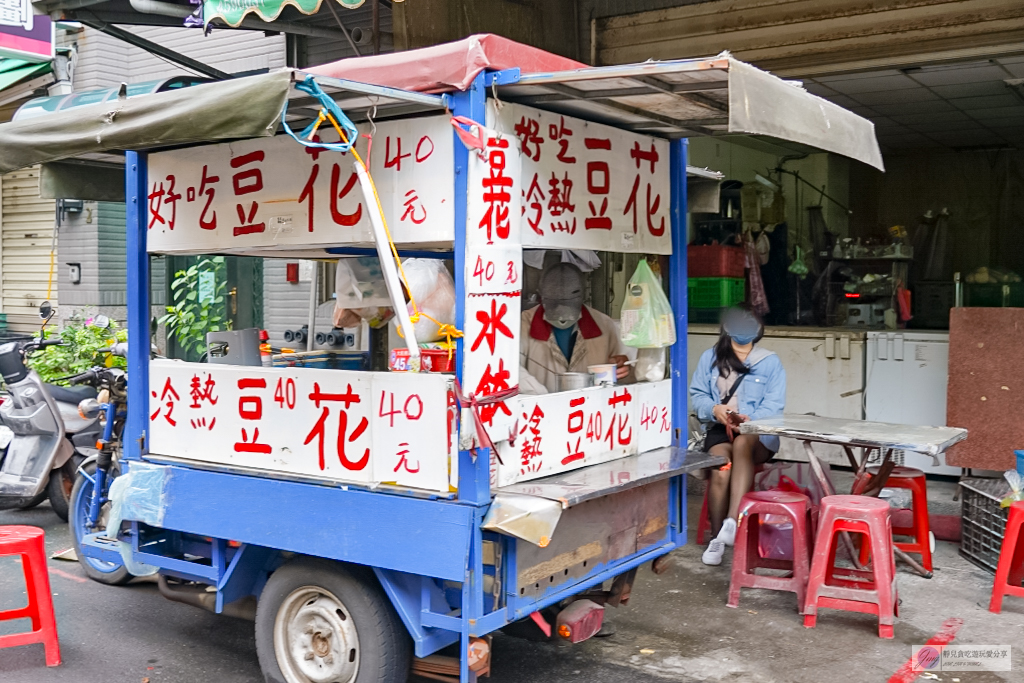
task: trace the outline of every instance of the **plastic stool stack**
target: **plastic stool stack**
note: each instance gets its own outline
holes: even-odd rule
[[[741,588],[759,588],[796,592],[799,613],[803,613],[809,574],[810,545],[808,518],[810,506],[809,498],[803,494],[781,491],[760,491],[744,494],[739,509],[739,524],[735,543],[728,603],[728,607],[738,607]],[[789,517],[793,526],[793,561],[760,557],[760,516],[766,514]],[[791,572],[786,576],[767,576],[754,573],[757,568],[779,569]]]
[[[823,498],[820,506],[818,530],[811,565],[804,610],[804,626],[810,628],[815,627],[819,608],[837,609],[877,615],[879,636],[890,639],[894,637],[894,626],[898,601],[889,506],[886,501],[863,496],[837,495]],[[861,544],[869,546],[873,560],[871,569],[859,570],[835,566],[841,532],[857,533],[865,537]]]
[[[47,569],[43,530],[35,527],[23,526],[0,526],[0,556],[20,555],[24,572],[28,602],[26,607],[0,612],[0,621],[29,618],[33,629],[29,632],[0,636],[0,648],[12,647],[40,643],[44,645],[47,666],[58,666],[61,662],[60,650]]]
[[[1021,583],[1024,579],[1024,538],[1021,534],[1021,529],[1024,524],[1024,502],[1017,501],[1010,506],[1008,519],[1001,548],[989,609],[993,613],[1000,613],[1003,599],[1005,595],[1024,597],[1024,588]]]
[[[898,466],[893,469],[886,482],[886,487],[910,490],[912,494],[913,520],[911,527],[892,527],[892,534],[899,536],[908,536],[913,538],[913,542],[895,542],[895,546],[905,552],[921,555],[923,567],[928,571],[933,571],[929,517],[927,501],[926,474],[921,470],[908,467]],[[868,560],[868,547],[862,544],[860,560],[863,565]],[[867,468],[868,479],[878,474],[879,467]]]

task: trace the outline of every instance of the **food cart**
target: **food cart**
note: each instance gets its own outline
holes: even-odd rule
[[[728,56],[591,69],[490,35],[421,51],[346,61],[335,68],[350,79],[288,70],[98,105],[0,126],[0,169],[126,148],[126,176],[130,395],[115,519],[122,524],[84,538],[83,553],[92,559],[158,571],[163,592],[188,594],[190,581],[209,587],[211,609],[232,614],[256,598],[257,653],[268,681],[404,681],[409,662],[458,643],[458,680],[467,683],[483,671],[484,635],[528,617],[544,630],[556,626],[540,612],[585,593],[595,600],[558,623],[557,634],[574,642],[597,631],[600,607],[627,598],[636,568],[662,557],[686,541],[685,472],[716,463],[709,455],[686,452],[686,137],[730,133],[770,135],[871,161],[879,155],[870,122]],[[258,367],[150,359],[149,254],[245,254],[251,256],[316,259],[379,256],[402,328],[410,324],[394,267],[406,256],[452,260],[456,292],[455,374]],[[582,249],[667,256],[665,287],[673,305],[678,340],[669,351],[669,379],[517,397],[523,249]],[[359,155],[338,150],[357,133]]]

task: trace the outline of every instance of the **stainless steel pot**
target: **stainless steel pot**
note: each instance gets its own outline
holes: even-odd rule
[[[567,391],[580,389],[588,387],[592,385],[593,376],[589,373],[563,373],[558,375],[558,391]]]

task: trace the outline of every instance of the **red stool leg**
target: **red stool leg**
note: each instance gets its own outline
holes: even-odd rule
[[[834,562],[836,541],[833,526],[835,519],[833,510],[823,507],[819,510],[819,523],[810,565],[807,587],[805,591],[804,618],[804,627],[813,628],[816,624],[818,592],[830,572],[829,566]]]
[[[796,588],[798,614],[803,614],[806,599],[810,560],[809,541],[809,533],[807,523],[808,514],[806,512],[801,516],[794,515],[793,522],[793,578]]]
[[[61,662],[59,643],[46,561],[44,538],[41,534],[34,539],[32,555],[29,559],[29,565],[32,575],[32,588],[34,592],[33,599],[40,628],[35,630],[41,630],[41,640],[45,648],[47,667],[59,666]]]
[[[913,540],[917,543],[921,553],[921,564],[930,571],[932,570],[932,558],[931,525],[928,520],[928,480],[923,476],[913,478],[910,488],[913,498]]]
[[[1005,531],[991,597],[989,611],[997,614],[1001,612],[1002,601],[1004,596],[1008,591],[1011,569],[1017,554],[1021,547],[1020,540],[1020,529],[1024,520],[1024,506],[1015,504],[1010,507],[1009,518]]]
[[[710,523],[708,505],[708,498],[710,486],[710,476],[706,483],[696,534],[696,544],[703,545],[710,540],[706,537],[710,531]]]
[[[895,604],[895,566],[892,548],[891,521],[886,510],[884,516],[872,516],[868,521],[870,543],[875,560],[873,567],[875,592],[877,596],[879,638],[890,639],[894,638]]]
[[[740,515],[741,522],[738,527],[734,545],[730,585],[727,606],[737,609],[739,602],[743,575],[749,571],[750,566],[756,566],[759,551],[758,547],[759,531],[757,527],[758,521],[758,515],[745,514],[746,510],[741,510]]]

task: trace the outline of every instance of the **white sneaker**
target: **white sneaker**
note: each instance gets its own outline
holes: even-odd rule
[[[720,532],[717,537],[720,540],[727,546],[732,547],[734,544],[737,527],[736,521],[730,517],[723,522]]]
[[[705,565],[716,566],[721,564],[725,549],[725,545],[719,538],[712,539],[708,547],[702,555],[702,561]]]

